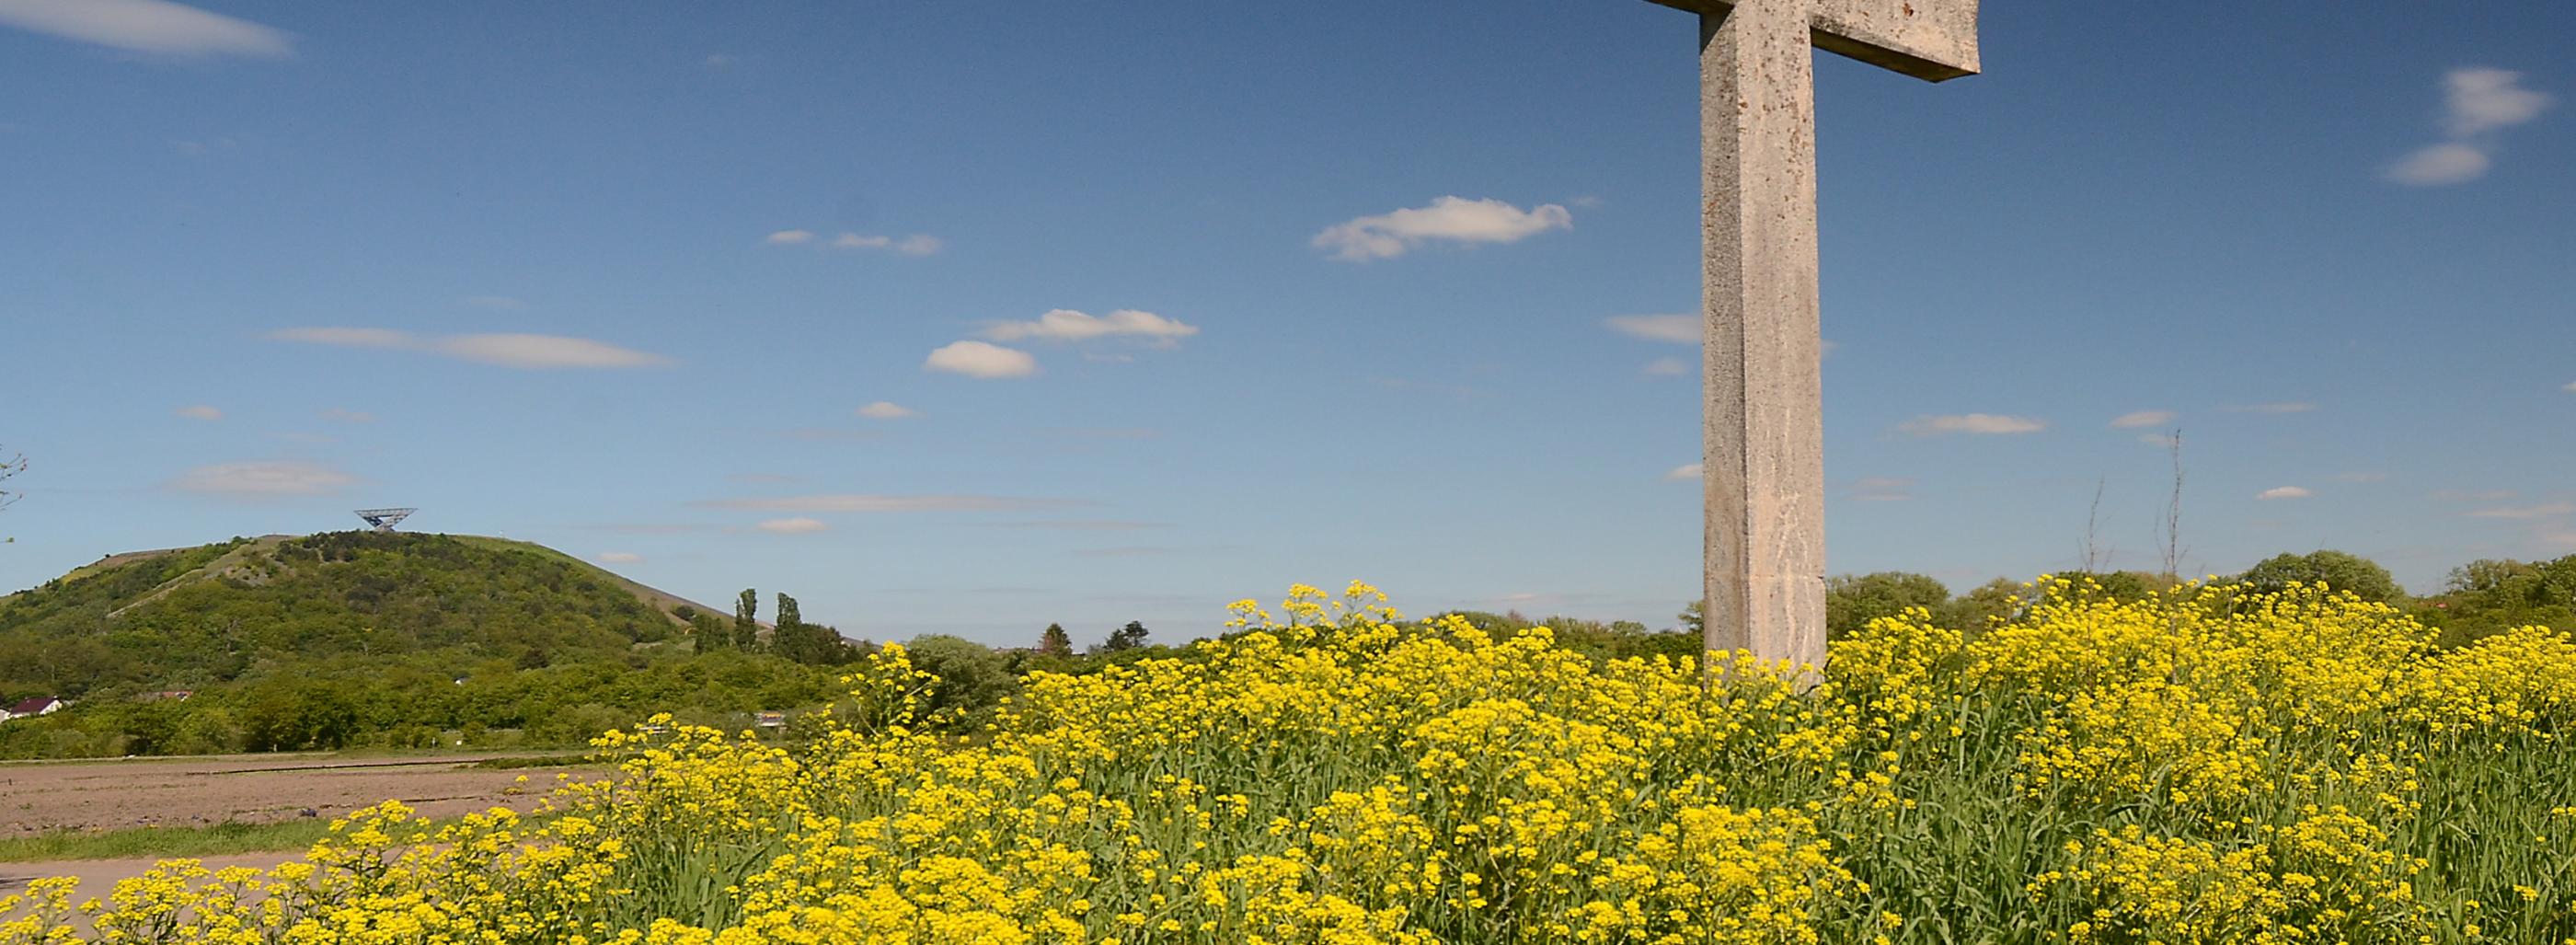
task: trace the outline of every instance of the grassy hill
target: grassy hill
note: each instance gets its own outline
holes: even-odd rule
[[[44,695],[76,699],[76,709],[45,718],[0,723],[0,758],[451,741],[465,731],[563,729],[539,741],[564,741],[646,710],[743,711],[814,703],[831,698],[833,673],[759,653],[694,653],[687,614],[713,610],[539,545],[490,537],[353,531],[234,540],[202,546],[111,555],[36,588],[0,597],[0,699]],[[171,689],[196,691],[183,705],[154,695]]]

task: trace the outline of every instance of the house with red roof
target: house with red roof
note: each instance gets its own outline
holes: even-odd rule
[[[66,701],[53,697],[31,697],[0,710],[0,721],[18,718],[39,716],[53,713],[68,705]]]

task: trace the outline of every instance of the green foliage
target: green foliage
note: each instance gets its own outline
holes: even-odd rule
[[[1880,572],[1865,575],[1840,575],[1829,578],[1826,584],[1827,633],[1829,639],[1842,639],[1858,632],[1873,620],[1898,615],[1911,606],[1938,612],[1950,599],[1949,589],[1938,580],[1924,575],[1901,572]]]
[[[989,647],[959,637],[933,634],[916,637],[904,646],[913,667],[938,676],[938,682],[932,689],[927,707],[934,712],[947,712],[962,726],[980,725],[1005,696],[1017,691],[1019,682],[1003,656]]]
[[[2549,561],[2478,560],[2456,568],[2449,574],[2444,593],[2415,602],[2415,616],[2441,630],[2440,643],[2455,647],[2505,630],[2526,626],[2576,627],[2576,554]]]
[[[1046,656],[1061,657],[1070,657],[1073,651],[1069,635],[1059,623],[1050,623],[1042,633],[1037,652]]]
[[[823,666],[838,666],[854,661],[867,651],[853,646],[835,629],[803,622],[795,599],[781,592],[778,596],[778,615],[768,652],[800,664]]]
[[[756,616],[758,603],[758,595],[756,589],[746,588],[738,596],[731,643],[734,648],[748,651],[759,649],[758,625]]]
[[[1090,648],[1089,652],[1094,655],[1116,654],[1137,649],[1144,646],[1149,632],[1140,622],[1131,621],[1120,628],[1113,630],[1103,643]]]
[[[2365,558],[2334,550],[2320,550],[2304,554],[2285,553],[2259,562],[2236,579],[2259,592],[2277,592],[2293,581],[2312,585],[2322,583],[2334,590],[2350,592],[2370,601],[2392,603],[2404,601],[2406,594],[2385,568]]]
[[[470,536],[347,532],[288,539],[250,539],[106,561],[0,601],[0,699],[47,695],[74,699],[72,709],[0,725],[0,758],[77,757],[350,747],[424,748],[439,745],[579,745],[599,731],[664,710],[729,726],[735,713],[825,704],[841,692],[834,670],[753,653],[723,651],[694,656],[677,646],[678,623],[604,571],[539,546]],[[691,628],[700,645],[731,640],[721,617],[697,612]],[[193,690],[185,700],[161,695],[168,690]]]

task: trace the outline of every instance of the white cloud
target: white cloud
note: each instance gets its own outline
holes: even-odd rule
[[[2120,429],[2157,426],[2169,423],[2175,419],[2177,415],[2173,410],[2142,410],[2124,414],[2112,420],[2109,425],[2111,428]]]
[[[2516,520],[2529,520],[2559,517],[2576,513],[2576,503],[2552,502],[2526,506],[2485,508],[2464,513],[2469,517]]]
[[[1422,244],[1434,240],[1461,243],[1511,243],[1549,230],[1571,228],[1571,213],[1562,205],[1544,204],[1525,211],[1497,199],[1469,200],[1455,196],[1442,196],[1426,207],[1401,209],[1382,215],[1361,217],[1327,228],[1311,239],[1312,247],[1332,251],[1333,259],[1358,262],[1397,257]]]
[[[2576,393],[2576,382],[2571,382],[2562,387],[2563,392]]]
[[[2465,137],[2530,121],[2553,103],[2548,94],[2519,87],[2520,73],[2485,67],[2465,67],[2452,70],[2445,77],[2446,103],[2446,130],[2455,137]]]
[[[2266,403],[2228,406],[2220,408],[2226,412],[2243,413],[2287,414],[2311,412],[2319,408],[2316,404],[2309,402],[2276,402]]]
[[[624,368],[662,366],[673,362],[668,358],[599,341],[572,337],[514,333],[461,335],[436,340],[431,350],[465,360],[517,368]]]
[[[1874,502],[1908,501],[1914,498],[1910,491],[1915,481],[1909,478],[1895,477],[1864,477],[1854,482],[1850,498],[1855,501]]]
[[[800,496],[712,500],[695,503],[700,507],[809,514],[851,513],[888,513],[938,511],[1007,511],[1064,508],[1092,504],[1079,501],[964,494],[897,495],[877,494],[817,494]]]
[[[1687,374],[1689,369],[1687,363],[1677,358],[1666,357],[1652,360],[1641,368],[1641,373],[1652,376],[1677,376]]]
[[[387,329],[346,327],[308,327],[287,329],[270,332],[266,337],[273,340],[351,347],[395,349],[413,347],[418,343],[409,333]]]
[[[373,414],[361,411],[356,411],[339,408],[331,408],[320,413],[322,419],[338,422],[359,423],[372,423],[377,419]]]
[[[1923,415],[1897,425],[1896,431],[1914,436],[1923,437],[1959,433],[1987,435],[2023,434],[2045,430],[2046,422],[2026,417],[1973,413],[1960,415]]]
[[[289,35],[273,28],[163,0],[0,0],[0,24],[75,40],[140,52],[179,55],[235,55],[273,58],[291,55]]]
[[[812,231],[800,229],[790,229],[773,232],[765,237],[764,242],[773,245],[790,245],[806,243],[814,239],[815,235]]]
[[[2443,79],[2445,93],[2443,127],[2449,140],[2422,147],[2392,165],[2385,174],[2389,180],[2409,185],[2437,186],[2461,183],[2480,177],[2490,168],[2497,130],[2532,121],[2555,101],[2549,94],[2520,87],[2520,73],[2485,67],[2464,67],[2451,70]]]
[[[643,556],[634,552],[612,551],[598,554],[595,560],[601,563],[612,564],[627,564],[640,563],[645,560]]]
[[[712,69],[723,69],[729,67],[737,61],[733,55],[719,52],[708,55],[703,61],[705,66]]]
[[[2386,177],[2393,182],[2419,186],[2440,186],[2465,182],[2483,175],[2492,166],[2489,157],[2479,147],[2459,142],[2447,142],[2427,146],[2413,152],[2387,168]]]
[[[170,484],[172,488],[194,493],[248,497],[268,497],[298,495],[326,495],[339,492],[357,481],[354,476],[320,464],[296,461],[253,461],[200,466],[184,474]]]
[[[2498,489],[2474,490],[2444,489],[2433,492],[2430,497],[2439,501],[2500,501],[2513,498],[2518,494],[2512,490]]]
[[[1074,310],[1056,309],[1044,313],[1035,321],[1005,322],[992,325],[982,332],[983,337],[997,341],[1017,341],[1031,339],[1062,341],[1081,341],[1107,337],[1140,337],[1170,343],[1197,334],[1200,328],[1147,311],[1120,309],[1098,317]]]
[[[1672,481],[1696,480],[1704,477],[1704,463],[1693,463],[1675,467],[1663,475],[1663,480]]]
[[[763,531],[781,534],[805,534],[826,531],[830,526],[819,520],[807,517],[792,517],[766,520],[759,523],[757,527]]]
[[[834,249],[887,249],[902,255],[919,257],[935,254],[943,248],[944,242],[936,237],[923,234],[915,234],[899,238],[882,235],[864,235],[844,231],[828,244]]]
[[[1026,352],[972,340],[962,340],[934,350],[925,361],[924,369],[949,372],[985,379],[1023,377],[1039,373],[1035,358]]]
[[[1685,314],[1616,315],[1604,320],[1606,325],[1615,331],[1641,339],[1697,345],[1703,342],[1704,322],[1702,316]]]
[[[526,369],[574,368],[587,369],[649,367],[673,364],[673,359],[591,339],[537,334],[507,333],[425,337],[388,329],[334,327],[284,329],[266,335],[273,340],[363,348],[412,350],[480,363]]]
[[[918,412],[891,402],[881,400],[866,405],[855,411],[861,416],[876,419],[900,419],[918,416]]]
[[[525,301],[512,297],[492,295],[467,297],[464,301],[466,305],[482,308],[502,310],[523,310],[529,306]]]
[[[208,405],[192,405],[179,408],[174,411],[175,415],[184,418],[207,421],[219,421],[225,418],[221,409]]]
[[[2314,492],[2306,488],[2295,486],[2283,486],[2265,490],[2257,494],[2256,499],[2264,501],[2287,499],[2301,499],[2311,497]]]

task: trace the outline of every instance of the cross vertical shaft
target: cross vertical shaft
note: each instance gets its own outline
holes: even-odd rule
[[[1822,666],[1825,655],[1823,480],[1816,194],[1809,0],[1746,0],[1701,13],[1701,114],[1703,129],[1704,375],[1705,649]]]

